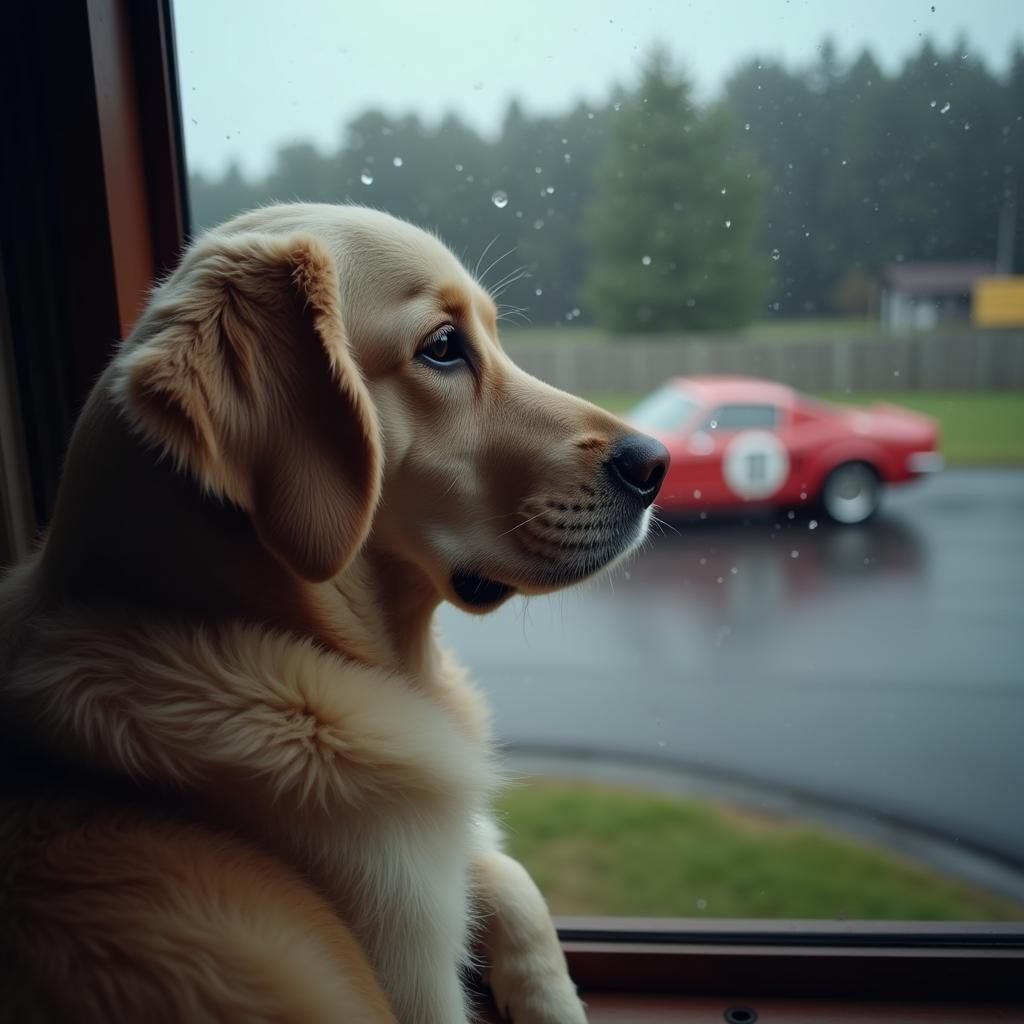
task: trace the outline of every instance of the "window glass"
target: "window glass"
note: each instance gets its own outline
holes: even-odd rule
[[[662,434],[685,422],[693,397],[666,384],[685,376],[731,437],[706,448],[680,438],[642,549],[591,584],[549,597],[513,599],[485,617],[441,607],[439,627],[493,704],[495,732],[517,782],[498,800],[511,851],[528,865],[557,913],[689,916],[996,920],[1024,918],[1024,758],[1024,560],[1019,556],[1024,490],[1024,192],[1024,5],[997,0],[794,5],[741,0],[491,5],[176,0],[174,5],[193,229],[198,232],[253,206],[291,200],[371,205],[438,233],[496,298],[503,347],[524,370]],[[843,415],[804,417],[797,431],[778,430],[771,400],[736,397],[743,378],[781,383]]]
[[[663,388],[649,396],[628,412],[628,420],[639,428],[655,431],[674,431],[681,427],[697,408],[697,402],[685,391],[679,387]]]
[[[778,424],[778,409],[773,405],[731,404],[720,407],[713,412],[705,424],[705,429],[722,432],[747,429],[772,429]]]

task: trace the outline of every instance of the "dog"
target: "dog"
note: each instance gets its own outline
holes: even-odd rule
[[[477,962],[502,1013],[517,1024],[571,1024],[586,1020],[544,901],[525,869],[505,854],[488,808],[498,782],[485,703],[434,634],[432,615],[444,599],[471,613],[487,613],[512,596],[548,593],[592,576],[627,555],[642,541],[668,460],[663,448],[597,407],[547,386],[518,369],[500,347],[495,303],[438,238],[386,214],[363,208],[293,203],[249,212],[200,237],[161,284],[90,394],[73,432],[51,523],[39,550],[0,585],[0,726],[4,762],[0,792],[0,1004],[19,1021],[238,1021],[460,1024],[473,1014],[461,977]]]

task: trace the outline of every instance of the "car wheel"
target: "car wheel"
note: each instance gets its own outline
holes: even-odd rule
[[[881,500],[881,482],[878,474],[872,466],[861,462],[851,462],[840,465],[829,474],[822,487],[821,502],[827,516],[835,522],[848,525],[861,523],[871,518],[877,510]]]

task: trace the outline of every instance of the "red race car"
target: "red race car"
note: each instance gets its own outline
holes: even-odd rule
[[[626,418],[637,427],[659,438],[671,452],[671,465],[658,497],[659,508],[671,513],[748,508],[752,506],[785,507],[818,506],[834,521],[850,525],[868,520],[878,508],[883,484],[904,483],[941,468],[938,423],[934,419],[893,405],[879,403],[868,408],[832,404],[805,396],[789,387],[771,381],[739,377],[675,377],[632,409]]]

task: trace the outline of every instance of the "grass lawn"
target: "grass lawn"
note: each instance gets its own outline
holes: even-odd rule
[[[937,418],[941,422],[942,449],[949,465],[1024,465],[1024,391],[1008,392],[906,392],[827,394],[820,396],[833,401],[867,405],[877,401],[888,402],[917,410]],[[620,413],[629,409],[641,396],[628,393],[587,395],[590,400],[614,412]]]
[[[1024,906],[950,879],[888,853],[818,828],[759,815],[718,804],[596,784],[543,780],[511,790],[500,801],[511,852],[530,870],[555,913],[576,915],[923,920],[1023,920]]]

